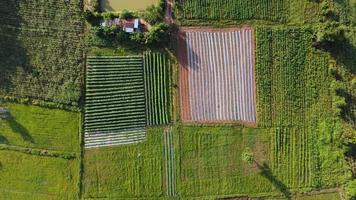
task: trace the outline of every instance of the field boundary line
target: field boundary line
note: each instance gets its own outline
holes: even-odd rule
[[[61,158],[69,160],[75,159],[78,157],[77,153],[72,152],[68,152],[52,150],[42,149],[25,147],[15,146],[14,145],[0,144],[0,150],[4,150],[20,152],[26,154],[37,156],[41,156],[52,157]]]

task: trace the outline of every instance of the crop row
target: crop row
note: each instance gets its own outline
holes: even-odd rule
[[[325,88],[324,81],[326,77],[327,65],[327,57],[318,55],[311,47],[311,36],[307,31],[295,28],[283,29],[259,28],[257,31],[256,71],[258,96],[258,119],[260,126],[304,126],[308,120],[306,118],[311,107],[317,103],[320,98],[320,94]]]
[[[146,90],[147,112],[147,124],[152,125],[167,124],[170,120],[170,83],[170,62],[168,58],[164,54],[160,53],[146,53],[144,56],[144,60],[145,82]]]
[[[85,130],[91,137],[95,137],[95,134],[110,131],[114,133],[129,130],[143,129],[146,124],[146,118],[145,97],[143,71],[143,65],[142,58],[133,57],[132,59],[128,57],[100,57],[96,58],[90,57],[88,60],[88,64],[86,74],[87,79],[86,90],[86,95]],[[109,84],[105,80],[110,80]],[[106,140],[104,137],[100,139]]]
[[[200,19],[219,20],[223,19],[238,20],[260,20],[281,21],[285,21],[287,17],[288,6],[287,1],[283,0],[248,0],[250,1],[242,0],[180,0],[179,3],[180,13],[179,11],[178,16],[184,19]]]

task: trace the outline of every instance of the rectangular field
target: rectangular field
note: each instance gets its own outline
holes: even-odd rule
[[[180,84],[182,120],[188,122],[241,122],[254,124],[256,121],[255,98],[254,61],[254,45],[253,30],[245,27],[240,29],[227,29],[223,30],[207,29],[186,29],[182,31],[179,36],[180,42],[179,52],[180,68]]]
[[[37,148],[60,151],[73,152],[79,152],[79,114],[76,112],[68,111],[57,109],[51,109],[34,106],[15,103],[0,103],[0,107],[4,107],[8,109],[11,117],[7,119],[0,119],[0,144],[5,144],[33,148]]]
[[[85,112],[85,143],[86,147],[108,146],[109,145],[134,143],[142,141],[145,136],[144,129],[146,125],[146,105],[145,97],[143,61],[142,56],[130,56],[126,57],[110,56],[104,57],[89,57],[86,76],[86,95],[85,99],[86,103]]]
[[[288,10],[289,6],[288,1],[284,0],[218,0],[179,0],[175,2],[180,5],[179,6],[178,18],[185,20],[257,20],[280,21],[286,21],[288,16]]]
[[[176,143],[180,143],[176,145],[177,151],[177,189],[179,196],[185,199],[190,196],[201,197],[201,199],[211,199],[203,196],[211,196],[215,198],[220,195],[251,194],[267,193],[276,191],[271,182],[265,175],[270,164],[269,159],[269,137],[268,130],[236,127],[209,127],[183,126],[178,128],[174,134]],[[243,160],[242,155],[248,149],[254,154],[254,164],[249,164]]]
[[[144,57],[145,86],[147,106],[147,125],[157,125],[166,124],[170,122],[170,67],[170,61],[165,54],[161,53],[154,53],[148,52],[144,54]]]
[[[84,159],[83,196],[85,199],[90,198],[125,199],[158,199],[163,196],[163,189],[164,185],[163,178],[163,128],[149,128],[147,131],[147,138],[144,143],[127,145],[108,148],[86,149],[84,155]]]
[[[0,150],[0,199],[32,200],[49,200],[78,199],[78,187],[77,187],[79,176],[79,164],[78,160],[68,160],[60,158],[38,156],[17,152],[2,150]]]
[[[12,0],[8,1],[0,1],[0,77],[0,92],[1,96],[12,96],[18,98],[26,98],[44,100],[69,105],[77,105],[80,97],[81,77],[81,70],[84,64],[83,59],[84,40],[83,37],[84,28],[82,0],[59,1],[55,0],[47,0],[25,1]]]

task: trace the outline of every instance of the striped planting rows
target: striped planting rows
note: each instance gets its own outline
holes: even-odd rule
[[[175,168],[175,162],[174,149],[173,136],[172,127],[170,127],[165,130],[164,135],[164,150],[166,174],[166,183],[167,195],[170,196],[175,196],[176,191],[176,187]]]
[[[232,29],[220,31],[214,30],[185,30],[181,35],[181,40],[184,40],[186,46],[180,46],[181,80],[181,89],[182,117],[183,121],[202,122],[233,122],[238,121],[252,123],[256,123],[255,94],[254,65],[254,53],[253,30],[245,28],[243,29]]]
[[[168,58],[164,54],[160,53],[144,53],[144,65],[146,93],[147,109],[147,125],[155,125],[168,124],[170,121],[170,89],[169,91],[170,83],[170,63]]]
[[[85,101],[86,101],[84,126],[85,130],[85,147],[87,148],[136,143],[145,140],[146,112],[146,107],[144,82],[143,73],[143,61],[141,56],[120,57],[112,56],[105,57],[89,57],[86,76],[86,94]]]

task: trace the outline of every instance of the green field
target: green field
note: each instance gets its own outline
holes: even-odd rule
[[[230,0],[226,1],[218,0],[179,0],[178,3],[179,5],[178,16],[183,19],[192,19],[221,20],[258,20],[283,21],[287,20],[288,9],[288,4],[286,0],[254,0],[250,1],[240,0]]]
[[[136,1],[118,0],[100,0],[101,2],[102,9],[106,11],[113,11],[132,10],[134,11],[139,10],[143,10],[152,5],[156,5],[158,4],[158,0],[144,0]]]
[[[270,162],[269,158],[270,152],[268,131],[263,129],[253,129],[237,127],[206,127],[184,126],[177,128],[175,135],[175,141],[177,141],[176,149],[177,153],[178,179],[177,191],[181,197],[208,196],[214,197],[219,196],[245,194],[253,195],[272,192],[276,190],[271,183],[273,180],[268,177]],[[255,156],[255,163],[251,165],[242,161],[242,153],[247,148],[251,149]]]
[[[88,58],[88,65],[86,79],[86,94],[85,125],[85,132],[106,131],[113,131],[140,128],[144,128],[146,124],[145,111],[145,97],[143,71],[143,64],[142,57],[136,56],[129,57],[92,57]]]
[[[144,56],[145,83],[146,88],[147,114],[147,125],[155,125],[166,124],[170,122],[171,105],[170,103],[171,99],[170,92],[170,73],[171,69],[170,61],[165,54],[159,53],[146,53]]]
[[[56,109],[51,109],[35,106],[12,103],[0,103],[0,107],[8,108],[12,117],[8,119],[0,119],[0,143],[11,145],[34,148],[71,152],[78,152],[80,148],[79,143],[79,113],[75,112],[67,111]]]
[[[110,148],[90,149],[86,150],[84,154],[84,176],[83,180],[84,190],[83,198],[109,198],[113,199],[124,198],[137,198],[141,199],[146,198],[150,198],[155,199],[163,196],[163,177],[162,173],[163,167],[163,149],[162,145],[163,133],[163,128],[147,129],[147,137],[144,143],[120,146]]]
[[[49,0],[23,1],[12,0],[0,3],[0,47],[0,96],[13,96],[19,99],[26,98],[44,100],[62,104],[77,105],[80,97],[80,86],[81,70],[83,66],[83,37],[84,23],[82,20],[83,8],[81,0],[72,0],[65,4],[65,1]]]
[[[322,20],[322,9],[323,5],[320,1],[300,0],[296,1],[284,0],[252,0],[248,1],[240,0],[178,0],[177,3],[176,10],[178,21],[183,24],[192,25],[202,24],[207,25],[215,24],[220,26],[226,23],[235,24],[253,23],[256,22],[259,24],[272,24],[270,23],[289,24],[318,23]],[[338,20],[342,22],[350,22],[355,21],[355,16],[354,12],[356,8],[354,0],[350,1],[333,1],[329,1],[330,7],[334,9]]]
[[[51,199],[55,200],[72,199],[77,199],[78,191],[77,183],[79,178],[78,173],[79,166],[77,160],[67,160],[59,158],[53,158],[30,155],[12,151],[0,150],[0,199],[21,200],[35,199],[36,200],[46,200]]]
[[[329,56],[312,48],[312,41],[310,32],[302,28],[270,28],[263,27],[257,29],[257,39],[256,67],[258,102],[258,123],[260,127],[271,127],[271,148],[273,163],[271,167],[278,178],[289,188],[297,188],[301,190],[308,188],[338,187],[349,177],[346,164],[342,158],[343,154],[338,140],[333,138],[338,137],[339,129],[333,114],[331,83],[333,79],[328,72]]]

